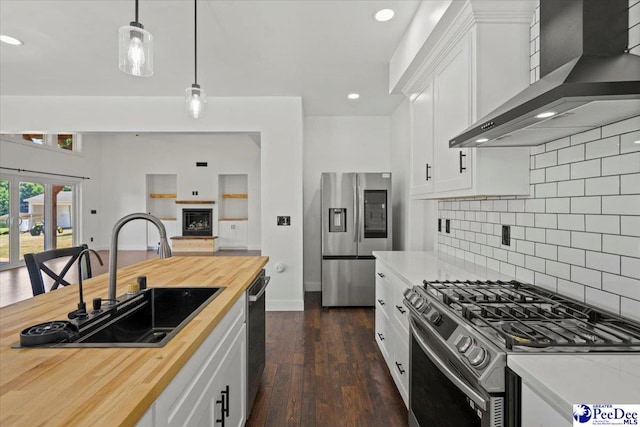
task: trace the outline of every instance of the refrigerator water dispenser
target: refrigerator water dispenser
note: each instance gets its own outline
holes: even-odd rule
[[[329,216],[330,220],[329,227],[329,232],[346,232],[346,214],[347,208],[329,208]]]

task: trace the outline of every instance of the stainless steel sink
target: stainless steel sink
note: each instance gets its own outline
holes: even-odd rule
[[[127,297],[121,302],[99,313],[91,313],[88,318],[80,321],[64,322],[67,329],[65,337],[54,342],[39,345],[36,347],[162,347],[168,342],[225,288],[219,287],[203,287],[171,288],[149,288],[133,296]]]

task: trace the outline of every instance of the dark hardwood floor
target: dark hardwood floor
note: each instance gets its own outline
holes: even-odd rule
[[[333,427],[407,426],[407,410],[397,390],[374,338],[374,308],[340,308],[322,309],[320,292],[305,293],[305,312],[267,312],[267,358],[263,381],[246,427],[314,426]]]

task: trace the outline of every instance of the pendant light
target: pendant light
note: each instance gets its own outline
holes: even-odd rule
[[[128,25],[120,27],[119,32],[119,68],[124,72],[132,75],[145,77],[153,75],[153,37],[138,21],[138,0],[135,0],[135,20]]]
[[[204,112],[206,101],[206,94],[197,83],[197,0],[194,0],[194,82],[190,87],[185,90],[186,97],[185,98],[187,112],[188,112],[190,116],[196,119],[200,117]]]

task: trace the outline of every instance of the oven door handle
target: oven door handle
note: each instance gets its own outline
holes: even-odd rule
[[[260,299],[265,292],[266,288],[270,281],[271,276],[266,276],[264,279],[264,284],[260,290],[256,295],[250,295],[249,298],[249,302],[255,302]]]
[[[411,328],[411,332],[414,337],[422,349],[431,361],[448,379],[470,399],[483,410],[486,411],[489,406],[488,400],[486,399],[464,382],[445,364],[437,356],[430,348],[418,332],[414,320],[410,318]]]

